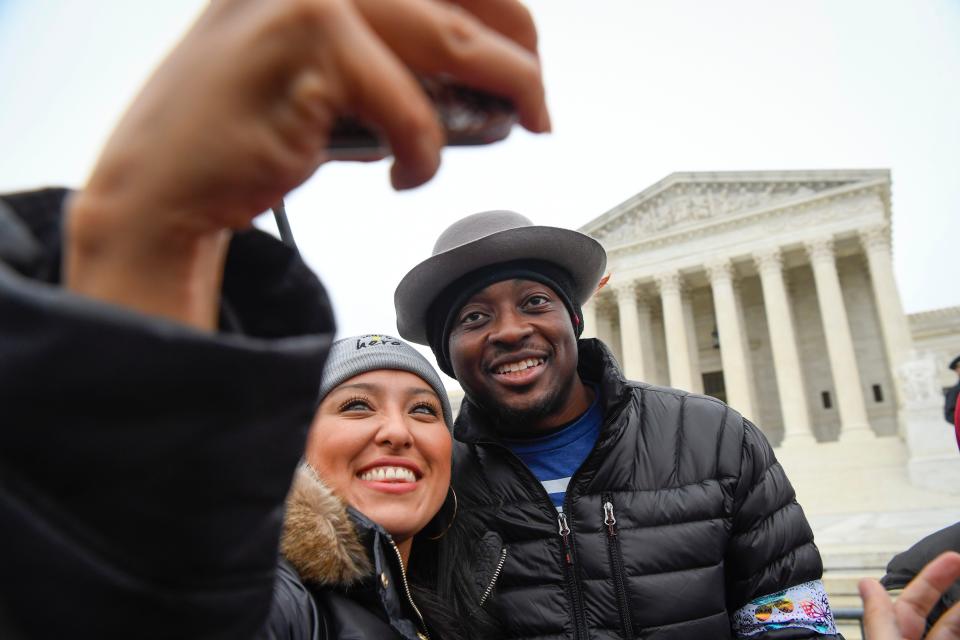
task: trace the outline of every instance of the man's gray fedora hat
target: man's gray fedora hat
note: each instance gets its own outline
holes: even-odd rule
[[[437,239],[431,257],[417,265],[401,281],[394,294],[398,331],[403,338],[419,344],[427,344],[427,313],[431,304],[445,288],[467,274],[479,269],[501,263],[526,259],[541,260],[555,264],[568,272],[574,281],[574,303],[584,304],[595,290],[606,268],[606,254],[599,242],[579,232],[561,228],[535,225],[523,215],[510,211],[499,210],[476,213],[453,223]]]

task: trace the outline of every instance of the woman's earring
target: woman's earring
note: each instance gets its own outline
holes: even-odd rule
[[[451,527],[456,517],[458,509],[458,503],[455,491],[451,485],[448,490],[452,494],[453,500],[453,513],[449,519],[446,527],[437,535],[428,537],[429,540],[438,540],[444,537]]]

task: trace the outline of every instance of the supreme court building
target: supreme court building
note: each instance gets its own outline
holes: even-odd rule
[[[904,433],[902,366],[916,354],[910,319],[904,313],[894,276],[891,237],[890,173],[885,170],[827,170],[823,171],[705,172],[672,174],[580,228],[608,249],[610,281],[585,307],[585,329],[610,345],[629,378],[720,397],[761,427],[776,447],[822,442],[863,442]],[[960,308],[931,315],[940,350],[934,357],[947,363],[951,347],[960,351]]]
[[[597,335],[612,349],[628,378],[718,396],[758,425],[772,442],[814,530],[826,566],[825,580],[833,606],[859,606],[855,577],[881,574],[890,557],[929,533],[960,520],[960,451],[942,414],[943,390],[957,379],[945,366],[960,350],[960,306],[905,315],[894,276],[891,225],[891,177],[887,170],[827,170],[819,171],[706,172],[672,174],[580,228],[601,242],[608,252],[609,282],[584,306],[585,336]],[[845,628],[848,639],[860,637],[857,628]]]

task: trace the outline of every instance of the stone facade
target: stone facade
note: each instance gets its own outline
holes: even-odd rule
[[[589,304],[594,334],[613,346],[629,377],[720,396],[761,426],[775,444],[849,439],[861,441],[898,432],[896,369],[909,355],[913,346],[893,276],[890,237],[890,175],[886,170],[704,173],[674,173],[580,229],[603,242],[609,253],[610,285]]]
[[[890,550],[911,540],[904,525],[918,508],[943,525],[960,519],[960,455],[938,408],[942,403],[941,388],[956,382],[946,363],[960,351],[960,307],[905,315],[892,270],[890,175],[885,170],[674,173],[580,228],[600,241],[608,251],[610,281],[585,307],[585,329],[609,344],[629,377],[721,397],[766,432],[812,520],[832,523],[819,537],[832,549],[841,551],[856,538],[882,539]]]
[[[580,228],[602,242],[609,253],[610,283],[584,308],[586,333],[604,339],[631,378],[718,395],[759,425],[778,448],[791,433],[794,442],[835,442],[845,437],[860,441],[897,434],[905,436],[897,370],[920,353],[930,352],[936,362],[940,387],[952,385],[956,378],[945,366],[960,350],[960,306],[905,316],[893,277],[889,171],[882,170],[682,173],[674,173]],[[457,407],[462,395],[452,394]]]

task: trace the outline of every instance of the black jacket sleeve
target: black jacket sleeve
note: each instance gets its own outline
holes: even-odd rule
[[[267,621],[258,636],[258,640],[323,640],[327,637],[325,620],[319,614],[316,601],[302,581],[294,568],[285,560],[281,559],[278,567],[271,606]]]
[[[0,199],[0,226],[18,231],[20,241],[0,244],[0,577],[0,609],[24,637],[252,638],[261,628],[271,605],[285,493],[302,451],[323,364],[333,332],[333,320],[323,289],[294,252],[256,230],[237,235],[231,246],[224,282],[225,305],[244,332],[209,334],[74,295],[58,287],[60,207],[65,191],[49,191]]]
[[[734,498],[733,533],[727,554],[728,580],[728,611],[733,613],[754,599],[821,578],[823,569],[820,554],[813,540],[813,532],[796,498],[794,490],[766,438],[756,426],[744,419],[740,475]],[[772,639],[803,638],[837,638],[841,636],[825,636],[799,628],[766,631],[763,637]]]

